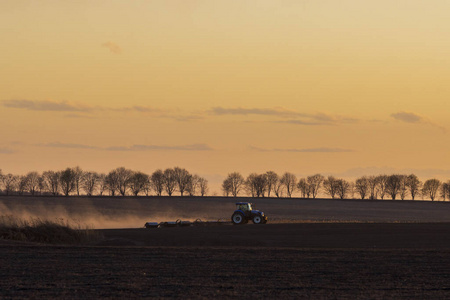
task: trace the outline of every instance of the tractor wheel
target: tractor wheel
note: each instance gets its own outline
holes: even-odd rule
[[[233,224],[238,225],[243,224],[245,221],[244,215],[241,213],[237,212],[233,214],[231,219],[233,223]]]
[[[257,215],[255,216],[254,216],[252,221],[253,221],[254,224],[262,224],[263,222],[263,220],[261,216]]]

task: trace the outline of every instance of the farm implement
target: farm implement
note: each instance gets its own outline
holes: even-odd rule
[[[250,220],[255,224],[263,224],[267,223],[268,219],[264,212],[257,210],[252,210],[252,204],[247,202],[240,202],[236,203],[236,209],[231,217],[231,221],[225,221],[220,219],[216,221],[203,221],[200,219],[196,219],[194,222],[178,220],[174,222],[173,221],[165,222],[149,222],[145,223],[144,227],[147,228],[177,227],[202,226],[209,226],[232,225],[232,224],[237,225],[247,224]]]

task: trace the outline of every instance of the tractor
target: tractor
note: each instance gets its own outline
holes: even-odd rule
[[[235,204],[237,208],[234,212],[231,218],[232,223],[236,225],[245,224],[250,220],[255,224],[263,224],[267,223],[268,218],[265,216],[264,212],[252,209],[252,203],[244,202],[239,202]]]

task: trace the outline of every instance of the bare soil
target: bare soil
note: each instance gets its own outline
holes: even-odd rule
[[[19,212],[26,208],[27,212],[55,214],[66,213],[65,217],[90,215],[119,224],[136,225],[132,228],[101,229],[104,239],[88,246],[49,246],[23,242],[0,241],[0,299],[39,298],[61,298],[74,299],[97,298],[226,298],[351,299],[450,299],[450,205],[443,203],[420,202],[308,200],[255,199],[256,205],[279,224],[233,226],[164,228],[154,229],[137,228],[163,212],[170,212],[170,217],[185,219],[201,214],[213,219],[219,216],[228,216],[233,209],[234,199],[216,199],[124,198],[62,198],[0,197],[2,211]],[[130,223],[120,223],[120,219],[134,215],[138,216]]]

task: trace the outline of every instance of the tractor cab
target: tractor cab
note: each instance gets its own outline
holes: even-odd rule
[[[239,210],[244,211],[242,212],[252,211],[252,208],[251,203],[243,202],[240,202],[236,203],[236,209]]]

